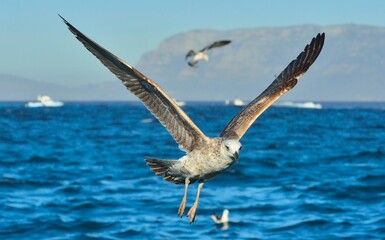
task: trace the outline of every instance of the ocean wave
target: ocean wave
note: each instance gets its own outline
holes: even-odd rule
[[[289,223],[284,226],[280,226],[275,228],[270,229],[270,231],[290,231],[298,229],[302,229],[323,228],[327,228],[332,225],[334,224],[334,223],[328,220],[323,219],[319,218],[314,218],[316,219],[309,219],[298,221],[293,221]]]
[[[6,177],[4,178],[0,178],[0,186],[7,187],[5,186],[13,187],[17,187],[19,185],[24,185],[28,182],[25,180],[13,178]]]
[[[58,159],[54,157],[44,157],[37,155],[35,155],[31,157],[27,160],[27,162],[32,163],[44,163],[42,164],[49,163],[55,163],[59,162],[59,159]]]
[[[58,186],[58,183],[51,181],[43,179],[33,179],[18,177],[2,177],[4,178],[0,178],[0,186],[5,187],[11,187],[13,188],[18,187],[22,189],[29,188],[43,188],[41,187],[48,188]]]
[[[366,183],[378,183],[384,185],[385,185],[385,173],[381,174],[365,174],[365,175],[358,178],[357,180]]]
[[[332,203],[332,201],[325,201],[310,200],[309,198],[309,200],[305,202],[298,205],[295,209],[296,211],[301,212],[311,212],[315,214],[340,214],[345,212],[347,210],[340,206],[336,205]]]
[[[73,103],[58,111],[32,111],[21,106],[21,113],[5,113],[7,126],[18,131],[6,130],[6,136],[0,144],[0,239],[182,239],[371,239],[384,239],[385,233],[385,186],[385,148],[381,145],[384,139],[383,128],[384,112],[376,110],[344,109],[332,109],[327,106],[322,110],[282,108],[271,108],[256,121],[242,140],[244,148],[241,154],[240,162],[211,181],[206,182],[202,190],[196,221],[191,226],[186,215],[194,201],[197,191],[197,184],[190,184],[185,215],[182,219],[176,214],[183,195],[184,186],[171,184],[158,177],[146,166],[144,155],[175,159],[183,155],[172,138],[156,120],[153,124],[145,124],[140,121],[152,117],[144,107],[128,104]],[[231,108],[201,104],[198,108],[190,105],[185,109],[192,119],[196,119],[203,132],[217,135],[237,111]],[[230,210],[230,222],[227,231],[215,225],[209,217],[214,213],[221,213],[225,207]]]
[[[121,238],[132,237],[141,235],[142,231],[135,227],[131,227],[114,233],[111,235]]]
[[[60,194],[80,194],[84,192],[85,188],[83,186],[79,185],[69,185],[65,186],[61,186],[61,187],[56,189],[55,192],[55,193]]]
[[[376,149],[372,150],[363,150],[353,153],[346,154],[334,156],[329,158],[328,160],[333,161],[343,160],[347,160],[350,162],[351,162],[357,159],[358,160],[362,160],[367,161],[365,160],[369,158],[372,159],[377,159],[381,160],[385,159],[385,150],[381,149]],[[370,163],[368,162],[368,164],[372,164]]]

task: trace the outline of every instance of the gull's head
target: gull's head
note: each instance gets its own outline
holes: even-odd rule
[[[221,147],[221,151],[223,155],[231,159],[235,162],[238,162],[239,155],[242,148],[242,145],[238,140],[234,139],[227,139],[223,141],[222,142]]]

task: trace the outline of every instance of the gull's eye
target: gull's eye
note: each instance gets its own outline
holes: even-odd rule
[[[227,151],[231,150],[230,149],[226,144],[225,146]]]

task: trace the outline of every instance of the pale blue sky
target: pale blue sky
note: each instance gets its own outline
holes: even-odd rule
[[[385,0],[324,0],[320,1],[302,0],[271,0],[267,1],[245,0],[195,0],[191,1],[175,0],[140,0],[134,1],[112,0],[108,1],[94,0],[0,0],[0,74],[11,74],[45,82],[54,82],[62,84],[81,84],[92,81],[97,82],[112,78],[111,74],[102,67],[74,38],[67,29],[57,14],[60,14],[85,34],[123,59],[129,64],[134,65],[138,62],[142,54],[157,47],[162,40],[178,33],[196,29],[207,29],[226,30],[230,29],[279,26],[287,26],[305,24],[332,25],[349,23],[385,27]]]

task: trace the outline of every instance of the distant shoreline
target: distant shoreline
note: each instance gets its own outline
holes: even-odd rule
[[[343,108],[354,109],[356,108],[361,109],[385,109],[385,101],[289,101],[295,103],[312,102],[322,104],[322,109],[335,109],[333,108],[339,109]],[[76,105],[81,104],[79,105],[88,104],[119,104],[138,105],[142,105],[141,101],[133,100],[113,100],[109,101],[103,100],[89,100],[87,101],[63,101],[67,106]],[[191,101],[185,100],[187,106],[212,105],[225,105],[225,100],[221,101]],[[4,105],[16,105],[14,106],[20,105],[24,106],[29,100],[21,101],[8,101],[0,100],[0,108]],[[278,103],[287,102],[285,101],[279,101]],[[275,107],[279,107],[278,105]]]

